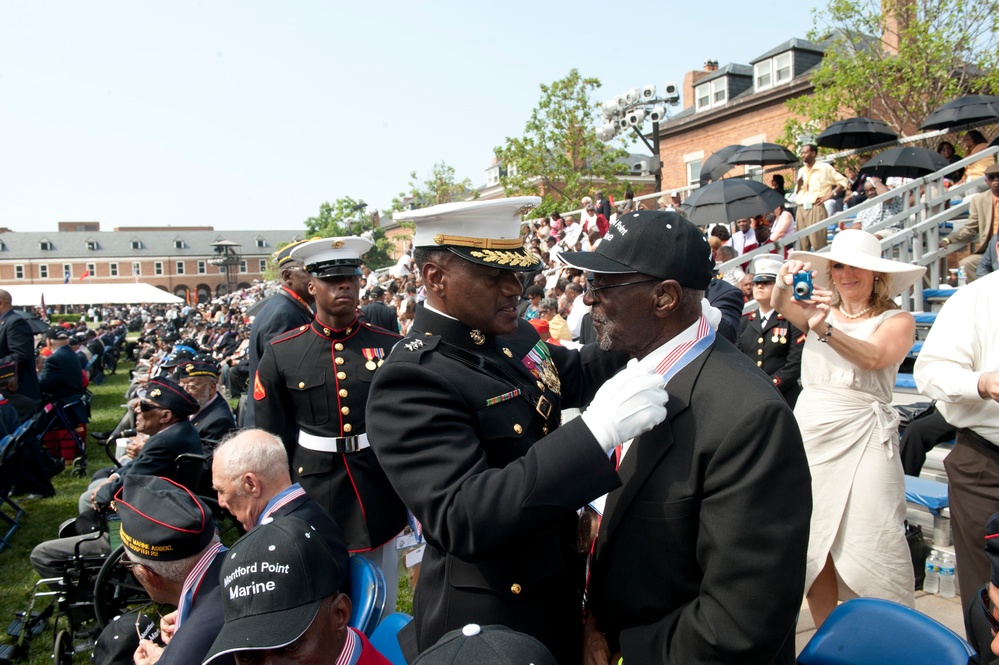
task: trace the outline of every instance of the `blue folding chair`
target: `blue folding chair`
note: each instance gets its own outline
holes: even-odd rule
[[[350,561],[350,570],[351,590],[350,597],[352,605],[351,616],[348,625],[370,637],[374,629],[378,624],[384,611],[386,602],[386,583],[384,575],[378,565],[360,556],[351,556]]]
[[[16,470],[11,468],[12,455],[16,447],[15,435],[9,434],[0,439],[0,521],[9,528],[0,540],[0,551],[11,547],[10,539],[21,526],[20,521],[24,514],[24,510],[9,497]],[[9,507],[13,515],[8,514],[4,507]]]
[[[370,636],[370,642],[375,649],[394,665],[407,665],[398,640],[398,633],[413,619],[410,615],[400,612],[395,612],[387,616],[379,623]]]
[[[908,665],[914,663],[932,663],[936,665],[966,665],[975,651],[963,638],[933,619],[911,608],[886,600],[866,598],[851,599],[837,607],[816,632],[798,657],[797,664],[802,665]]]

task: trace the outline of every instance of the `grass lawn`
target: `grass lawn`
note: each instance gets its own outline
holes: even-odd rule
[[[88,474],[86,478],[72,478],[68,469],[52,480],[58,493],[52,498],[20,502],[26,513],[21,519],[22,526],[12,537],[12,547],[0,553],[0,626],[6,626],[14,617],[14,613],[26,609],[31,597],[33,586],[38,576],[30,565],[28,557],[33,546],[42,541],[55,538],[58,524],[76,514],[78,497],[89,484],[89,475],[110,463],[102,446],[87,440]],[[115,375],[108,375],[102,385],[92,385],[88,387],[94,395],[88,431],[108,431],[116,425],[123,412],[124,395],[129,379],[131,363],[121,362]],[[32,641],[28,663],[35,665],[51,665],[54,632],[50,626]],[[78,654],[75,663],[89,663],[89,654]],[[43,609],[50,601],[45,598],[36,603],[36,609]],[[4,632],[1,636],[4,643],[14,642]]]

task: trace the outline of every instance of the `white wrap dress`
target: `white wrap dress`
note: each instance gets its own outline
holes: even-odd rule
[[[840,601],[860,596],[882,598],[914,607],[914,573],[904,533],[905,503],[904,476],[899,455],[898,413],[889,405],[898,367],[870,371],[860,370],[810,333],[804,346],[801,365],[803,389],[795,409],[812,477],[813,508],[809,541],[805,589],[810,589],[830,553],[837,572]],[[891,310],[859,322],[831,322],[835,330],[866,341],[886,319],[902,311]]]

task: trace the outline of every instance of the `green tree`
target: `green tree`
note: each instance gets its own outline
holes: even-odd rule
[[[619,161],[629,153],[622,148],[613,148],[596,137],[597,105],[589,95],[601,86],[599,79],[582,77],[575,68],[567,76],[548,85],[541,84],[541,98],[525,127],[523,136],[519,138],[507,137],[505,145],[495,148],[494,152],[506,170],[500,181],[508,195],[541,195],[544,201],[535,214],[545,214],[557,209],[571,209],[579,206],[580,199],[598,188],[608,193],[621,193],[617,176],[626,172],[626,166]]]
[[[309,236],[328,237],[354,235],[369,237],[375,244],[363,257],[365,264],[373,270],[395,264],[390,255],[393,245],[378,224],[378,213],[367,214],[366,205],[363,201],[349,197],[341,197],[332,204],[325,202],[320,205],[319,214],[304,221]]]
[[[458,182],[456,178],[456,173],[454,168],[442,161],[433,165],[430,175],[421,182],[416,171],[410,173],[409,191],[400,193],[392,202],[392,210],[401,210],[409,208],[420,208],[440,204],[466,200],[470,198],[477,198],[478,192],[474,190],[471,180],[467,178]]]
[[[787,107],[795,117],[787,119],[780,141],[791,145],[816,134],[835,120],[864,114],[881,119],[901,135],[916,133],[919,124],[938,106],[962,94],[985,93],[999,89],[999,0],[830,0],[826,7],[815,11],[815,27],[808,38],[828,42],[824,59],[812,78],[815,93],[788,100]]]

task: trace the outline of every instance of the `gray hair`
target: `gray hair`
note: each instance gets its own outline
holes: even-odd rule
[[[539,308],[547,310],[556,311],[558,310],[558,304],[556,299],[552,298],[543,298],[539,304]]]
[[[174,583],[183,584],[190,572],[200,559],[204,552],[220,540],[218,533],[216,532],[207,546],[201,552],[179,560],[166,561],[141,557],[126,548],[125,553],[129,559],[152,571],[159,577]]]
[[[286,449],[278,437],[262,429],[245,429],[229,435],[215,449],[214,455],[217,459],[221,455],[221,470],[226,479],[233,480],[250,471],[263,479],[275,481],[281,479],[288,473],[289,463]]]

